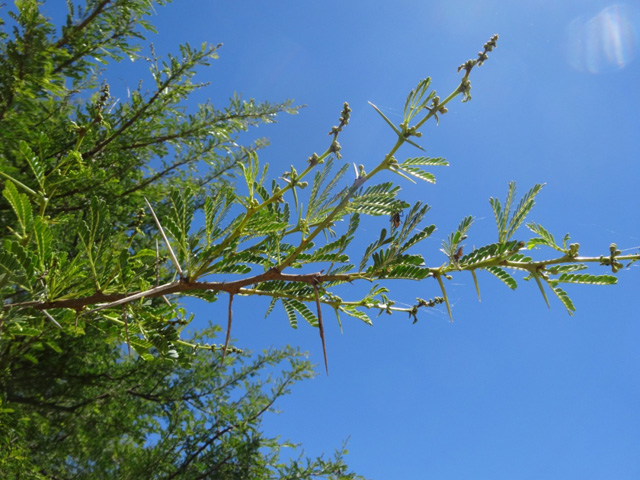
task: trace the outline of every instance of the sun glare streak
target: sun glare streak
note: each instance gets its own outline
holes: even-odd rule
[[[576,70],[595,74],[615,71],[623,69],[633,60],[634,50],[637,46],[639,30],[638,25],[639,13],[626,4],[615,4],[607,7],[591,18],[582,16],[575,19],[569,24],[566,31],[565,52],[568,63]]]

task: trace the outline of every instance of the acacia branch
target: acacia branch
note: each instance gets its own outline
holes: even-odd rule
[[[285,274],[274,267],[263,273],[231,282],[202,282],[183,279],[142,291],[125,293],[105,293],[97,292],[89,296],[62,300],[42,301],[32,301],[3,305],[3,310],[14,308],[32,308],[36,310],[63,308],[70,308],[80,311],[91,305],[99,305],[88,313],[90,313],[128,303],[144,298],[153,298],[171,294],[176,294],[193,291],[214,291],[248,295],[255,294],[278,296],[278,292],[263,292],[253,289],[244,289],[248,286],[270,281],[279,280],[290,283],[297,282],[312,285],[316,282],[351,282],[357,280],[366,280],[371,281],[376,277],[370,273],[336,274],[325,274],[318,272],[303,274]],[[555,264],[584,263],[601,263],[601,257],[572,257],[563,256],[556,259],[533,261],[528,263],[516,262],[509,262],[503,259],[495,259],[491,265],[483,264],[483,266],[492,266],[509,267],[521,270],[535,271],[547,265]],[[427,268],[432,275],[447,273],[458,269],[452,266],[446,268],[438,267]],[[618,261],[640,261],[640,254],[616,256]],[[468,267],[461,267],[463,271],[479,268],[475,265]]]

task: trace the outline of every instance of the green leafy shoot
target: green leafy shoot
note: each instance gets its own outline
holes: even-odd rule
[[[524,221],[527,215],[534,205],[534,200],[544,184],[536,184],[522,198],[515,209],[512,209],[516,193],[516,186],[515,182],[510,182],[507,197],[503,207],[498,199],[492,197],[490,200],[498,230],[499,238],[499,242],[507,242]]]
[[[100,260],[107,246],[103,242],[108,231],[108,222],[106,221],[107,209],[104,200],[92,197],[87,221],[85,220],[79,224],[78,234],[86,255],[87,260],[91,269],[95,286],[98,291],[101,291],[100,279],[97,272],[105,267]]]
[[[172,189],[170,195],[170,206],[171,204],[170,214],[163,218],[163,223],[165,227],[176,241],[177,245],[177,249],[180,254],[180,257],[188,262],[190,255],[190,251],[188,239],[195,208],[194,198],[192,189],[188,187]]]
[[[45,169],[42,163],[29,146],[24,140],[19,140],[18,145],[20,153],[29,166],[35,177],[39,187],[41,195],[46,195],[44,182],[45,180]]]
[[[398,245],[398,253],[403,253],[413,246],[429,237],[436,229],[435,225],[431,225],[420,230],[418,226],[422,221],[430,209],[430,205],[416,202],[412,207],[405,217],[400,230],[395,241]],[[418,231],[410,237],[408,236],[418,229]]]
[[[374,252],[386,245],[390,244],[393,240],[392,236],[387,237],[387,230],[382,228],[379,238],[373,242],[368,245],[365,250],[359,266],[359,272],[363,271],[369,259]]]
[[[17,218],[18,222],[19,231],[13,233],[21,240],[26,239],[31,229],[33,222],[33,213],[30,201],[26,194],[22,193],[19,193],[16,187],[12,181],[7,181],[3,193],[4,198],[9,202]]]
[[[373,324],[369,316],[365,313],[358,309],[352,305],[344,304],[338,307],[338,311],[341,311],[352,317],[356,318],[360,320],[369,325],[373,325]],[[335,315],[338,315],[337,311]]]
[[[427,93],[431,83],[431,78],[427,76],[427,78],[420,80],[416,87],[408,94],[404,108],[403,117],[403,126],[408,127],[411,121],[424,110],[426,109],[429,103],[435,96],[437,92],[433,91]]]
[[[419,166],[423,166],[427,165],[432,166],[449,166],[448,162],[442,158],[418,157],[414,158],[410,158],[399,164],[391,166],[389,169],[397,173],[401,172],[427,182],[431,183],[435,183],[436,180],[434,175],[419,168]],[[413,182],[413,180],[405,175],[401,175],[407,178]]]
[[[223,234],[224,230],[219,226],[228,213],[233,203],[233,195],[225,188],[221,188],[213,200],[210,196],[206,197],[204,205],[205,223],[205,247],[209,247],[213,242]]]
[[[568,253],[567,242],[569,241],[570,237],[568,233],[563,238],[562,246],[559,246],[555,240],[554,236],[541,225],[533,222],[526,224],[528,229],[535,233],[538,237],[531,238],[527,243],[527,248],[531,249],[539,245],[544,245],[564,253]]]
[[[617,283],[617,277],[612,275],[603,274],[603,275],[580,274],[562,273],[558,278],[551,281],[552,284],[561,283],[586,284],[589,285],[613,285]]]
[[[572,316],[575,311],[575,307],[566,292],[559,287],[551,285],[551,289],[565,307],[569,315]]]
[[[356,232],[359,225],[359,221],[360,217],[357,213],[350,216],[348,225],[347,230],[340,238],[340,248],[335,252],[336,256],[340,255],[344,252],[347,247],[353,240]],[[328,268],[328,272],[331,274],[335,274],[340,272],[336,269],[334,269],[335,262],[332,262]],[[346,267],[343,264],[342,268]]]
[[[521,242],[515,241],[516,240],[504,243],[495,243],[481,247],[463,256],[459,260],[459,264],[466,268],[479,268],[485,263],[492,262],[497,259],[502,258],[507,258],[518,252],[521,247]]]
[[[473,222],[473,216],[467,216],[460,223],[456,231],[450,234],[442,243],[441,251],[449,258],[450,262],[453,262],[456,255],[459,250],[461,242],[462,242],[467,238],[466,234]]]
[[[290,323],[293,328],[297,328],[297,324],[296,313],[300,315],[304,319],[313,327],[319,327],[318,320],[315,314],[308,308],[306,304],[296,299],[288,298],[283,298],[282,302],[288,317]]]
[[[390,182],[384,183],[368,187],[363,191],[358,192],[346,208],[347,212],[365,214],[374,216],[383,215],[392,215],[410,206],[405,202],[396,199],[400,187],[394,185]]]
[[[514,290],[517,288],[517,283],[515,279],[508,273],[503,269],[499,267],[495,266],[489,266],[484,269],[495,276],[511,289]]]
[[[257,153],[249,150],[248,155],[248,161],[245,163],[239,163],[239,167],[241,168],[248,191],[248,197],[247,206],[251,204],[251,200],[254,195],[254,184],[260,173],[260,167]],[[266,175],[267,167],[265,164],[262,174],[262,179]],[[261,181],[257,183],[262,183]]]
[[[570,264],[566,265],[551,265],[546,267],[546,272],[549,274],[553,274],[568,273],[588,269],[587,265],[583,264]]]
[[[311,190],[308,208],[307,206],[306,218],[307,224],[312,224],[321,222],[330,213],[339,197],[333,193],[334,189],[347,172],[349,167],[348,164],[344,164],[335,175],[329,177],[333,166],[333,159],[330,158],[325,164],[322,170],[316,172]],[[330,179],[325,185],[328,178]]]

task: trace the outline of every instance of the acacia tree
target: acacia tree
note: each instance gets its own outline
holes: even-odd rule
[[[454,275],[470,272],[480,295],[476,272],[485,270],[515,289],[514,271],[537,283],[546,303],[548,292],[556,296],[571,315],[575,308],[561,283],[612,285],[624,262],[637,261],[640,255],[622,255],[614,244],[604,255],[584,256],[566,234],[560,242],[540,224],[526,223],[532,237],[522,241],[521,229],[543,185],[535,185],[517,201],[515,184],[510,184],[505,202],[490,199],[498,231],[496,242],[462,253],[473,219],[467,216],[442,242],[443,262],[429,267],[415,248],[435,231],[435,226],[422,224],[430,207],[420,201],[412,205],[400,198],[400,185],[390,182],[372,184],[379,172],[398,173],[400,181],[436,181],[427,168],[448,165],[444,159],[420,155],[399,159],[401,146],[420,149],[421,128],[430,120],[439,121],[455,97],[470,101],[470,76],[496,46],[498,37],[491,37],[477,57],[460,65],[461,83],[442,100],[425,77],[408,95],[401,123],[396,125],[372,104],[397,137],[376,165],[342,163],[338,138],[349,122],[350,108],[345,104],[324,152],[275,178],[259,163],[257,151],[266,142],[240,147],[234,142],[238,133],[259,122],[272,122],[276,113],[297,111],[289,104],[261,104],[236,97],[222,111],[204,103],[193,114],[182,108],[190,93],[204,85],[192,82],[196,69],[216,57],[217,46],[181,46],[179,55],[162,60],[149,53],[152,89],[133,91],[126,102],[114,102],[101,64],[127,57],[144,59],[139,44],[145,30],[153,30],[146,18],[152,6],[144,0],[92,0],[83,8],[71,6],[67,22],[60,32],[41,14],[36,0],[19,0],[12,15],[13,35],[1,32],[0,113],[0,160],[3,194],[0,206],[3,247],[0,257],[0,292],[2,296],[0,354],[6,471],[24,469],[46,478],[65,476],[135,478],[150,470],[160,478],[222,478],[300,475],[346,476],[341,449],[334,460],[284,464],[277,458],[281,444],[258,433],[259,419],[292,382],[310,375],[310,365],[291,350],[268,352],[251,363],[242,351],[229,345],[234,300],[249,296],[269,296],[268,314],[279,304],[293,328],[300,317],[318,329],[328,372],[322,312],[328,310],[370,323],[370,313],[407,313],[416,320],[421,309],[444,303],[451,317],[445,283]],[[227,322],[224,343],[212,344],[213,328],[190,338],[185,332],[193,317],[178,303],[186,295],[212,302],[224,299]],[[388,291],[394,279],[420,281],[434,278],[438,294],[407,307],[397,306]],[[248,383],[241,403],[231,401],[233,389],[265,365],[287,359],[293,362],[270,393],[262,390],[260,382]],[[362,215],[388,216],[391,224],[353,261],[352,243]],[[364,281],[376,284],[364,297],[342,299],[335,289],[344,283]],[[553,259],[538,260],[527,254],[540,246],[557,252]],[[590,273],[588,265],[605,265],[613,274]],[[229,182],[233,173],[239,173],[240,186]],[[204,222],[193,220],[198,211],[204,212]]]
[[[170,185],[191,190],[193,206],[202,206],[205,198],[227,189],[229,178],[265,141],[239,148],[234,141],[237,134],[255,124],[272,122],[278,112],[296,113],[289,103],[269,104],[234,97],[224,109],[202,104],[195,112],[185,113],[184,102],[193,91],[204,86],[191,81],[196,69],[216,57],[217,46],[181,47],[179,55],[163,61],[150,57],[153,88],[133,91],[125,103],[112,101],[101,65],[125,57],[144,59],[138,43],[152,26],[146,21],[154,6],[145,0],[89,1],[84,9],[73,6],[60,33],[41,13],[37,1],[20,1],[8,13],[13,32],[0,31],[0,179],[3,193],[0,199],[0,294],[4,303],[0,313],[0,467],[3,478],[354,478],[343,462],[344,447],[331,458],[306,458],[294,443],[264,435],[259,428],[263,417],[294,382],[310,377],[314,368],[302,353],[290,348],[270,350],[252,356],[238,351],[221,365],[219,351],[186,349],[179,342],[172,353],[166,347],[190,320],[185,311],[151,298],[146,324],[126,330],[128,312],[120,310],[115,323],[101,315],[61,317],[75,310],[17,307],[25,301],[80,298],[90,291],[113,292],[114,279],[125,291],[171,280],[173,274],[164,261],[165,251],[157,255],[153,220],[142,209],[146,198],[164,218],[172,207],[166,200]],[[215,326],[183,340],[203,344],[218,335]],[[138,348],[141,355],[129,354],[123,342]],[[117,257],[126,249],[131,255]]]

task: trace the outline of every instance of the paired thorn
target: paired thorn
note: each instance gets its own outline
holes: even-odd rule
[[[125,327],[126,340],[128,348],[128,353],[130,357],[131,354],[131,349],[129,333],[128,324],[128,320],[126,312],[126,307],[123,303],[122,308],[122,314]]]
[[[318,314],[319,332],[322,344],[323,352],[325,367],[327,375],[329,374],[328,369],[328,363],[326,350],[326,346],[324,332],[319,295],[318,286],[316,281],[313,285],[314,288],[316,305]]]
[[[474,269],[470,270],[472,275],[476,291],[479,303],[480,301],[481,303],[481,296],[480,292],[479,285],[476,274]]]
[[[539,276],[534,274],[533,277],[535,280],[538,286],[546,304],[549,309],[551,308],[543,286]]]
[[[220,365],[221,367],[224,365],[224,361],[228,347],[230,339],[230,334],[232,322],[232,306],[234,294],[230,292],[229,296],[228,315],[228,320],[225,341],[222,352]]]
[[[448,314],[451,322],[453,322],[453,320],[450,305],[444,284],[442,280],[441,275],[440,273],[435,273],[434,275],[440,286],[447,309]]]
[[[155,222],[164,241],[167,246],[169,252],[172,260],[181,279],[184,278],[184,273],[170,244],[162,226],[161,225],[149,201],[145,197],[145,201],[150,210]]]

